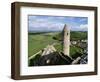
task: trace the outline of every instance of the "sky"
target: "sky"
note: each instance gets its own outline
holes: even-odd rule
[[[88,29],[87,25],[88,27],[88,18],[86,17],[78,17],[64,16],[53,16],[39,15],[29,15],[28,18],[28,31],[31,32],[29,31],[34,32],[41,32],[56,31],[62,31],[63,28],[65,24],[66,24],[71,31],[87,31]]]

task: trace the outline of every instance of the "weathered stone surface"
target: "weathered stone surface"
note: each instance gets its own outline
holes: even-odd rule
[[[51,53],[56,52],[56,50],[53,45],[49,45],[45,48],[44,49],[44,50],[41,56],[43,56]]]
[[[40,57],[38,61],[38,63],[37,61],[35,65],[41,66],[52,65],[67,65],[71,64],[72,60],[73,61],[70,57],[66,56],[65,56],[61,53],[57,52],[53,52],[53,53],[48,54]]]
[[[65,25],[63,31],[63,52],[64,54],[69,56],[70,46],[69,48],[70,42],[70,31],[66,24]]]
[[[89,55],[85,54],[81,57],[80,64],[87,64],[88,60],[88,56]]]
[[[63,65],[78,64],[86,64],[88,60],[87,57],[88,57],[86,52],[88,51],[86,50],[85,50],[82,56],[78,57],[77,57],[74,59],[71,58],[69,54],[70,50],[70,31],[66,24],[65,25],[63,31],[63,37],[62,35],[63,39],[63,42],[62,40],[63,44],[63,52],[59,52],[55,49],[54,45],[56,45],[56,43],[51,44],[53,45],[48,45],[42,50],[41,50],[35,54],[31,57],[29,58],[30,60],[30,64],[31,62],[30,66],[39,66],[54,65]],[[77,43],[74,43],[75,46]],[[78,46],[82,45],[84,44],[81,44]],[[36,59],[35,57],[36,55]]]
[[[81,58],[82,57],[78,57],[71,63],[74,64],[78,64]]]

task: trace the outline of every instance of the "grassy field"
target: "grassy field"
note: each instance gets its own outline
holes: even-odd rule
[[[60,32],[50,32],[46,33],[28,33],[28,57],[34,56],[32,59],[32,61],[38,61],[36,60],[42,55],[40,54],[39,54],[35,56],[34,54],[35,54],[41,50],[42,50],[48,45],[52,45],[55,47],[58,52],[62,52],[62,33]],[[86,40],[87,38],[87,32],[79,32],[71,31],[70,34],[70,39],[71,41],[76,40],[74,41],[82,40]],[[82,49],[76,46],[72,45],[70,45],[70,55],[73,59],[77,58],[77,57],[82,55]],[[30,64],[31,60],[28,61],[30,67],[31,65],[32,64],[33,66],[33,63],[31,63]],[[54,45],[52,44],[56,44]]]
[[[29,57],[41,50],[43,49],[48,45],[50,45],[54,43],[57,43],[55,46],[58,51],[62,50],[61,43],[58,41],[53,39],[53,36],[59,33],[54,33],[56,32],[52,33],[29,33],[28,36],[28,55]]]
[[[85,31],[86,32],[78,31],[71,31],[70,36],[70,40],[77,40],[75,41],[80,40],[87,40],[87,32]]]
[[[33,55],[41,50],[43,50],[47,45],[51,45],[51,44],[55,43],[57,44],[53,46],[58,50],[56,51],[62,51],[61,37],[61,33],[59,32],[50,32],[48,33],[29,33],[28,36],[28,57],[32,56]],[[86,39],[87,37],[87,32],[71,32],[70,36],[71,38],[71,40],[77,40]],[[81,52],[81,49],[79,48],[74,46],[70,46],[70,54],[73,58],[75,56],[73,55],[77,52]]]

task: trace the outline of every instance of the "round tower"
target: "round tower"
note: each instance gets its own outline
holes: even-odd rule
[[[65,23],[63,30],[63,51],[64,55],[65,55],[69,56],[70,48],[70,30]]]

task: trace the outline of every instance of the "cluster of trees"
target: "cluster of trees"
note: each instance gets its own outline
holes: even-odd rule
[[[78,31],[71,31],[70,34],[70,40],[73,41],[82,40],[86,40],[87,38],[87,32],[85,31],[86,32]],[[63,34],[64,33],[60,32],[59,33],[53,36],[53,39],[60,41],[64,40],[63,39]]]
[[[70,34],[70,41],[76,41],[87,40],[87,32],[85,31],[86,32],[80,31],[71,31]],[[70,53],[71,57],[75,59],[76,58],[79,56],[81,56],[83,52],[82,48],[80,48],[76,46],[71,45],[70,48]],[[63,34],[64,33],[60,32],[59,33],[53,36],[53,39],[60,41],[63,41]]]
[[[76,31],[72,31],[70,34],[70,39],[71,41],[75,41],[80,40],[81,41],[82,40],[86,40],[87,38],[87,32],[85,31],[86,32]]]

